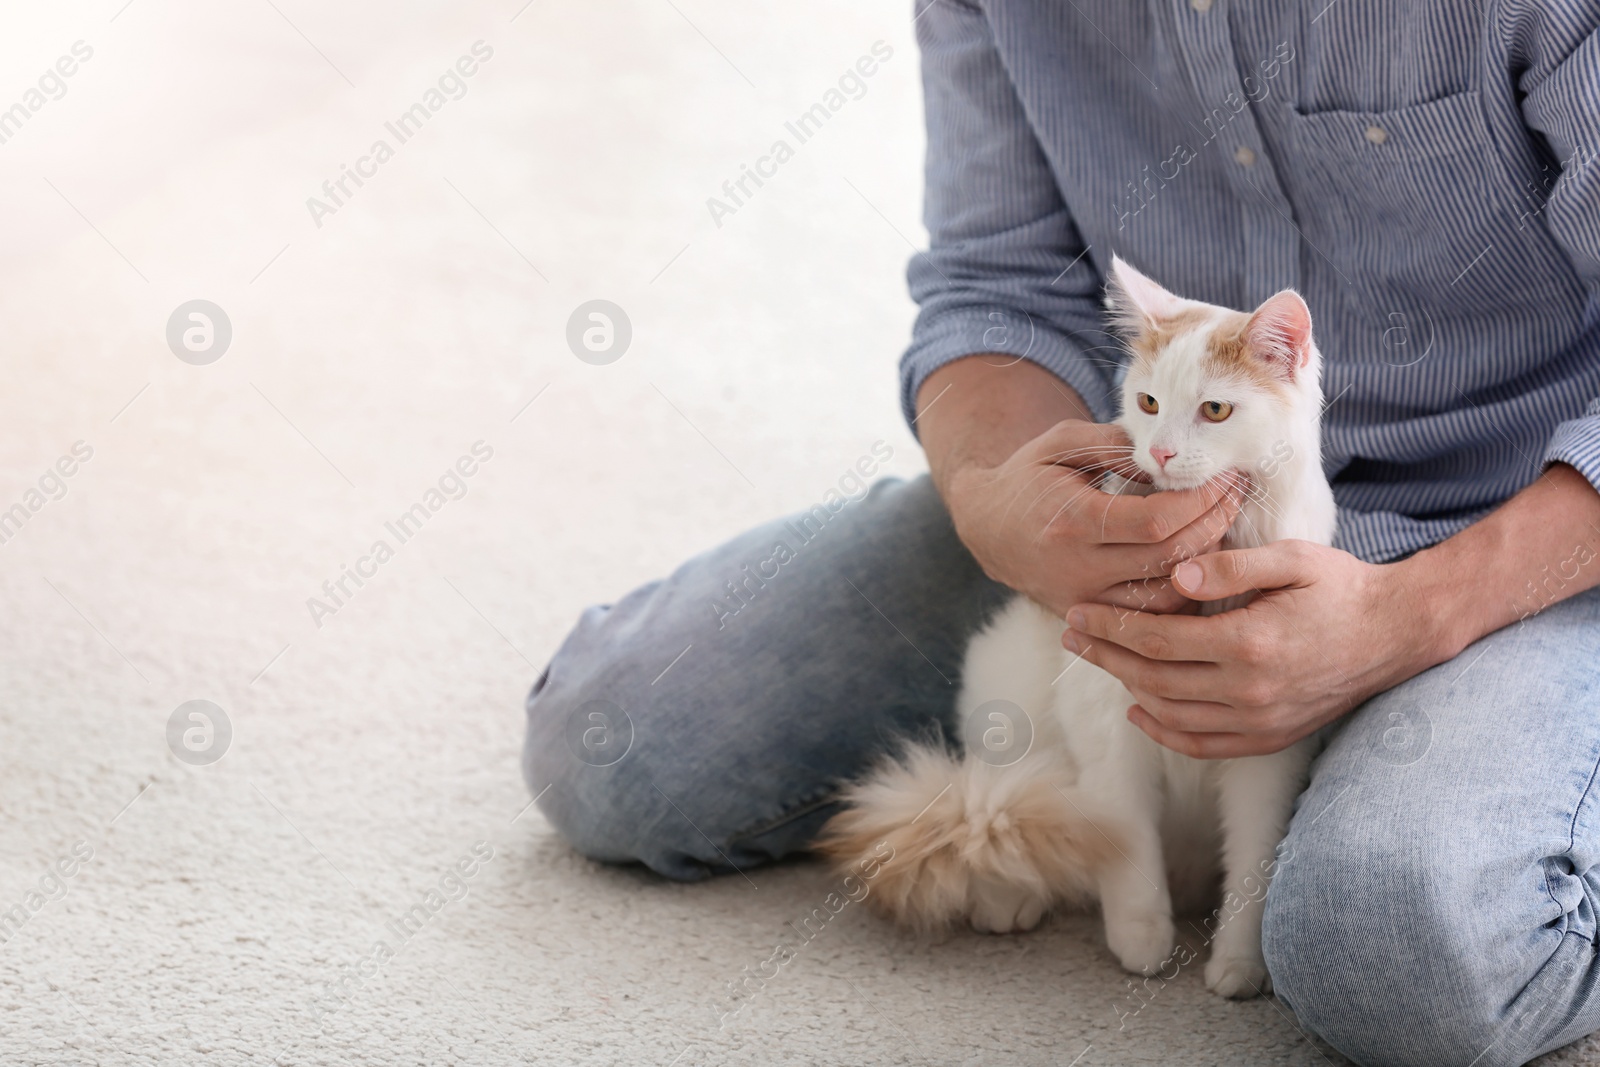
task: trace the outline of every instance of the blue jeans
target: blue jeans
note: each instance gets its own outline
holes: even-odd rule
[[[1275,987],[1306,1026],[1364,1065],[1518,1064],[1600,1028],[1600,915],[1600,590],[1576,596],[1478,642],[1457,658],[1366,702],[1333,736],[1297,809],[1267,901],[1263,944]],[[930,481],[879,481],[864,499],[768,524],[689,561],[668,578],[586,611],[530,694],[524,769],[543,813],[575,847],[598,860],[638,861],[673,879],[696,879],[801,852],[836,809],[834,791],[904,737],[953,729],[953,705],[966,639],[1010,593],[987,578],[959,541]]]

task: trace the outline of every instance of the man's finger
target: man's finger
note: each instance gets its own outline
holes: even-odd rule
[[[1099,539],[1104,543],[1158,545],[1184,530],[1220,506],[1227,520],[1216,534],[1218,539],[1224,533],[1237,513],[1240,496],[1235,476],[1223,475],[1197,488],[1154,493],[1148,496],[1119,495],[1109,498],[1099,524]]]
[[[1168,578],[1174,567],[1183,561],[1212,551],[1226,534],[1237,516],[1241,498],[1236,492],[1224,493],[1214,506],[1181,530],[1157,545],[1110,545],[1122,569],[1148,577]]]
[[[1063,646],[1114,676],[1130,689],[1178,700],[1206,700],[1214,697],[1223,679],[1220,667],[1214,663],[1168,661],[1146,657],[1114,641],[1089,635],[1073,628],[1063,634]],[[1123,610],[1081,605],[1073,610],[1092,609],[1114,614]],[[1151,618],[1178,620],[1180,616],[1145,616]],[[1125,612],[1130,617],[1141,613]]]
[[[1236,519],[1243,499],[1242,492],[1231,489],[1223,493],[1212,507],[1161,545],[1162,553],[1161,562],[1165,567],[1164,573],[1170,574],[1171,568],[1183,560],[1211,551],[1226,535]]]
[[[1224,661],[1223,649],[1230,648],[1238,624],[1229,614],[1215,616],[1160,615],[1094,604],[1081,604],[1070,609],[1065,619],[1069,628],[1064,638],[1077,633],[1085,636],[1089,642],[1109,642],[1145,660],[1215,664]]]
[[[1163,578],[1128,582],[1112,587],[1096,598],[1095,603],[1118,608],[1161,614],[1171,614],[1195,608],[1195,603],[1174,589],[1169,580]]]
[[[1196,759],[1227,759],[1269,754],[1279,751],[1292,742],[1275,736],[1234,733],[1188,733],[1167,728],[1136,703],[1128,709],[1127,718],[1160,745]]]
[[[1208,701],[1174,700],[1134,689],[1129,689],[1139,706],[1169,730],[1186,733],[1233,733],[1239,731],[1241,716],[1237,710],[1227,705]]]
[[[1257,548],[1223,551],[1195,557],[1178,564],[1171,573],[1174,585],[1187,596],[1197,600],[1215,600],[1248,593],[1302,585],[1308,583],[1315,547],[1304,541],[1284,540]]]
[[[1131,468],[1132,446],[1126,433],[1120,426],[1069,419],[1058,423],[1021,447],[1021,457],[1031,462],[1051,464],[1088,470]]]

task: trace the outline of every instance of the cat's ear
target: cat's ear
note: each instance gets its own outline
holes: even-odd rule
[[[1131,332],[1146,328],[1156,321],[1172,317],[1184,309],[1188,302],[1170,292],[1134,268],[1119,256],[1113,256],[1108,291],[1108,300],[1115,322]]]
[[[1297,373],[1308,365],[1312,350],[1312,329],[1309,309],[1302,298],[1293,290],[1283,290],[1264,302],[1250,318],[1245,331],[1245,339],[1251,351],[1267,363],[1283,378],[1293,381]]]

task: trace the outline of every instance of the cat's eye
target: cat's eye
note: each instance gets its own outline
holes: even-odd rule
[[[1139,408],[1147,414],[1157,414],[1159,410],[1159,405],[1156,399],[1145,393],[1137,393],[1136,398]]]
[[[1232,413],[1234,407],[1231,403],[1223,401],[1207,401],[1202,404],[1200,409],[1203,417],[1212,422],[1219,423],[1226,420]]]

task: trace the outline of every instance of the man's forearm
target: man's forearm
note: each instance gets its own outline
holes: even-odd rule
[[[1429,642],[1435,664],[1447,660],[1481,637],[1576,594],[1600,585],[1600,495],[1573,467],[1559,463],[1493,513],[1458,534],[1395,565],[1408,575],[1418,617],[1431,627]]]
[[[936,485],[945,496],[950,476],[963,466],[994,467],[1007,459],[1021,446],[1060,421],[1071,418],[1093,421],[1093,416],[1078,394],[1050,372],[1034,363],[999,353],[965,357],[940,367],[925,379],[917,394],[917,428]]]

